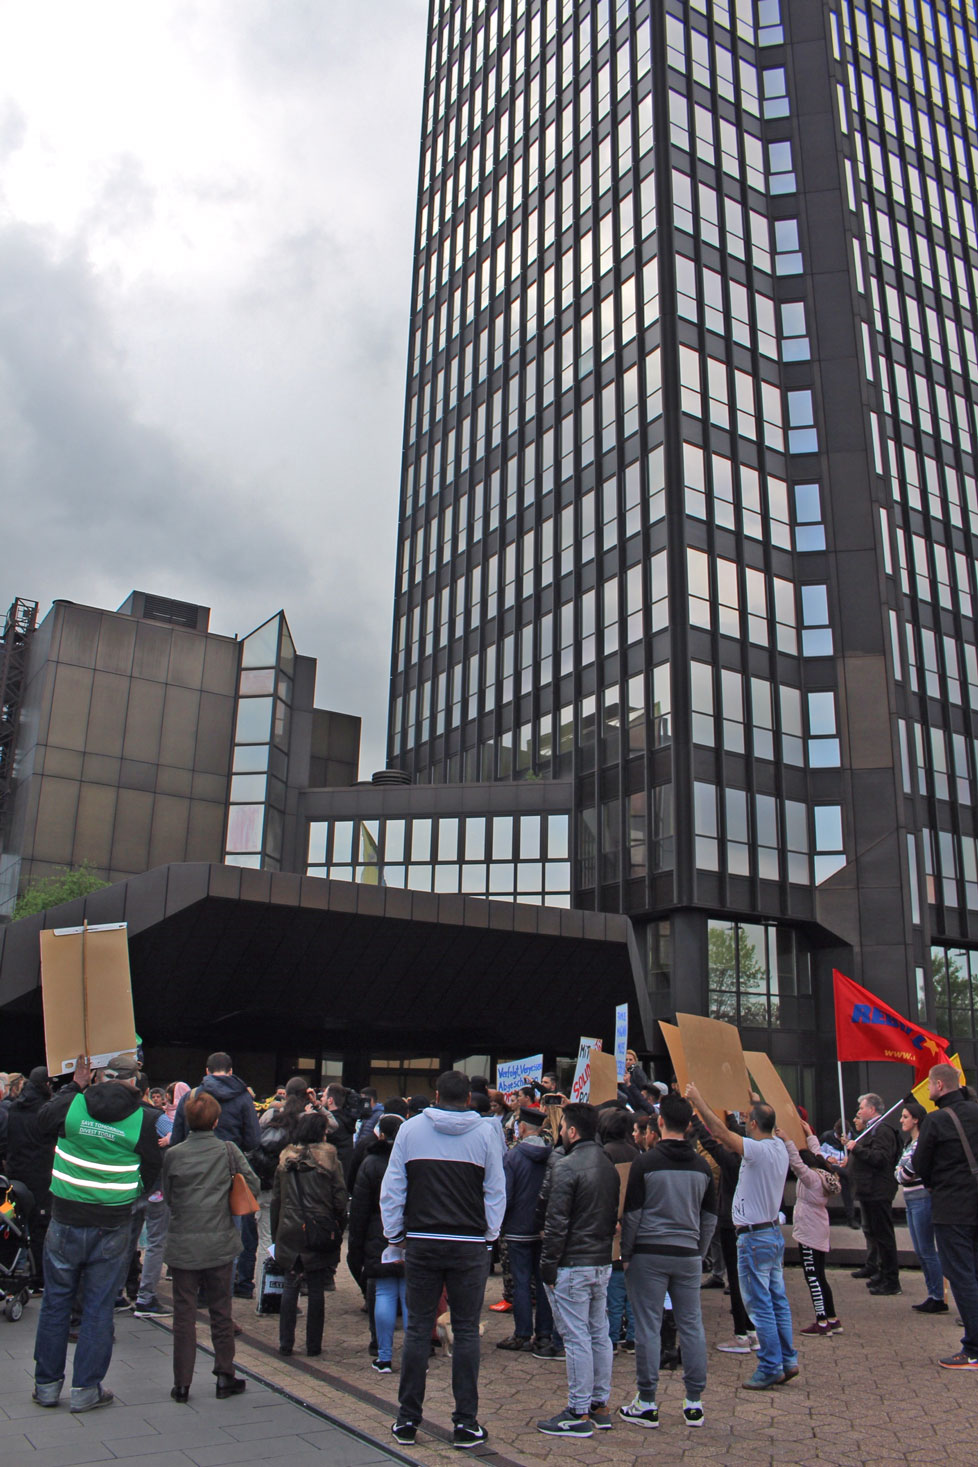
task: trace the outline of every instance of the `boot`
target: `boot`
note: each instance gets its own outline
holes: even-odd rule
[[[225,1399],[244,1392],[247,1383],[245,1378],[226,1374],[218,1373],[216,1377],[216,1399]]]

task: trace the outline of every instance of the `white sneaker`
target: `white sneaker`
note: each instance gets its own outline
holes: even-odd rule
[[[756,1330],[750,1330],[748,1333],[748,1338],[750,1345],[752,1351],[759,1351],[759,1340]]]
[[[686,1397],[683,1404],[683,1414],[686,1425],[693,1428],[702,1427],[705,1422],[704,1410],[701,1401],[693,1401]]]
[[[725,1353],[750,1354],[752,1348],[756,1348],[756,1344],[752,1346],[749,1334],[736,1334],[731,1340],[717,1345],[718,1350]],[[756,1341],[756,1334],[753,1339]]]

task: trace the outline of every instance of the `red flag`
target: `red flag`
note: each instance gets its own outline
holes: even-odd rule
[[[948,1042],[904,1018],[874,995],[838,971],[833,969],[837,1050],[839,1061],[871,1060],[906,1063],[914,1066],[916,1082],[925,1077],[933,1064],[948,1061],[947,1048]]]

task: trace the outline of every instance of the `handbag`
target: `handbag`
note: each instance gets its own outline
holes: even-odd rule
[[[952,1106],[948,1106],[945,1111],[950,1117],[958,1133],[968,1165],[977,1186],[978,1186],[978,1166],[974,1153],[966,1136],[960,1119]]]
[[[302,1220],[303,1233],[306,1246],[298,1251],[304,1256],[306,1250],[315,1253],[327,1253],[337,1250],[340,1246],[343,1233],[332,1216],[320,1215],[310,1215],[307,1209],[304,1189],[299,1171],[297,1168],[291,1172],[295,1182],[296,1193]]]
[[[260,1211],[260,1204],[252,1192],[243,1174],[236,1169],[233,1153],[229,1141],[225,1143],[231,1178],[229,1194],[229,1207],[232,1216],[241,1216],[252,1215]]]

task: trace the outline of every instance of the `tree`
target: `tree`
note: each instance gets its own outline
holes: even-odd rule
[[[77,867],[61,869],[47,876],[31,882],[16,902],[13,913],[13,920],[36,914],[47,909],[85,896],[110,884],[86,861]]]
[[[763,962],[759,960],[755,943],[748,937],[744,928],[710,923],[708,931],[709,1007],[711,1016],[735,1024],[768,1026],[767,974]]]

